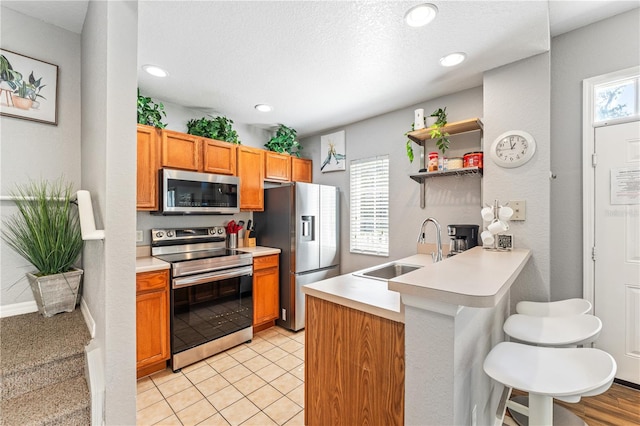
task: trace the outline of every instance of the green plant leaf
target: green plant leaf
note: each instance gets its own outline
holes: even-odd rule
[[[197,119],[192,119],[187,122],[187,133],[194,135],[220,140],[236,144],[241,144],[237,133],[233,128],[233,121],[224,116],[213,117],[209,116],[211,119],[204,117]]]
[[[275,134],[264,146],[269,150],[280,153],[286,153],[300,157],[299,151],[303,149],[302,145],[296,140],[297,136],[297,131],[294,129],[281,124],[280,125]]]
[[[138,88],[137,111],[137,123],[152,126],[159,128],[165,128],[166,124],[161,122],[163,114],[166,118],[166,113],[164,110],[164,105],[161,103],[155,103],[151,98],[140,95],[140,91]]]

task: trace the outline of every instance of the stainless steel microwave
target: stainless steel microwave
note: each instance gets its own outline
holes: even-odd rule
[[[239,187],[240,181],[239,177],[168,169],[161,169],[160,177],[161,214],[234,214],[240,212],[240,192]]]

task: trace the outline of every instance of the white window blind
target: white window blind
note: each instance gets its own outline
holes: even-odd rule
[[[389,156],[380,156],[365,159],[350,161],[350,221],[351,225],[350,234],[350,252],[382,256],[389,256]]]

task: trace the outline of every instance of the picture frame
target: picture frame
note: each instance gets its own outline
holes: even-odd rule
[[[28,120],[57,126],[58,66],[47,62],[4,49],[0,49],[0,115]]]
[[[322,173],[337,171],[342,171],[346,170],[346,155],[345,130],[321,136],[320,162],[321,166],[320,168]]]

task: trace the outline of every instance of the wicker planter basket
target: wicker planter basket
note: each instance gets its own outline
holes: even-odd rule
[[[26,274],[36,301],[38,307],[38,311],[45,317],[49,317],[62,312],[71,312],[74,310],[78,300],[78,293],[83,272],[81,269],[75,269],[71,271],[59,274],[44,276],[39,276],[29,273]]]

